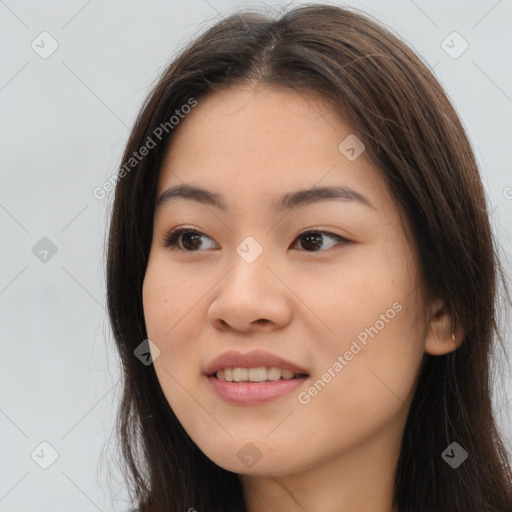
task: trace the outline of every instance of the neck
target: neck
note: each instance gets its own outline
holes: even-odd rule
[[[374,438],[342,454],[333,454],[330,459],[301,472],[283,475],[273,474],[269,471],[260,476],[246,475],[242,476],[248,512],[264,512],[270,510],[274,512],[301,512],[310,511],[337,512],[396,512],[392,505],[395,472],[399,453],[401,438],[396,436],[396,430],[385,433],[378,439]]]

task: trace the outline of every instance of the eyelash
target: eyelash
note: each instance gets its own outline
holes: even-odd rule
[[[163,236],[163,246],[168,248],[173,251],[190,252],[188,253],[199,252],[203,252],[198,250],[189,250],[179,247],[180,236],[186,233],[209,237],[200,231],[190,228],[178,228]],[[351,243],[351,241],[341,236],[327,231],[313,230],[301,232],[294,241],[309,234],[318,234],[327,235],[340,241],[337,245],[345,246]],[[326,250],[310,251],[305,250],[304,252],[309,252],[313,253],[320,252],[327,252],[335,248],[336,246]]]

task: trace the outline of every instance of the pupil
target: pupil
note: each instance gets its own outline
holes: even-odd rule
[[[188,249],[190,249],[190,247],[187,247],[187,242],[186,244],[187,237],[193,238],[194,237],[195,237],[197,242],[198,240],[200,244],[200,237],[198,234],[192,233],[184,233],[183,238],[183,246]],[[196,249],[198,247],[193,244],[192,242],[192,249]]]
[[[319,249],[321,246],[321,242],[322,234],[318,233],[311,233],[304,236],[305,239],[310,241],[313,240],[314,251],[315,250]]]

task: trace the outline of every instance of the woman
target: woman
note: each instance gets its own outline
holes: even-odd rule
[[[511,472],[490,405],[489,352],[498,336],[496,280],[503,277],[489,223],[484,192],[472,149],[457,115],[433,74],[405,44],[368,17],[352,9],[317,4],[295,8],[276,21],[255,13],[240,13],[221,21],[190,44],[166,69],[140,112],[127,145],[117,183],[110,227],[107,269],[109,315],[124,371],[124,393],[119,416],[119,429],[135,500],[140,511],[276,511],[471,512],[512,510]]]

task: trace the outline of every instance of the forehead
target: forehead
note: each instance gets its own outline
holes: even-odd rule
[[[342,185],[360,192],[374,205],[390,203],[390,198],[382,175],[370,162],[365,153],[363,142],[334,110],[331,103],[316,93],[258,85],[226,88],[199,99],[196,108],[181,121],[171,140],[161,167],[158,185],[158,196],[169,187],[187,182],[220,192],[226,197],[228,208],[236,199],[245,202],[266,199],[269,205],[275,204],[274,198],[295,190],[318,186]],[[355,147],[356,158],[346,150]]]

